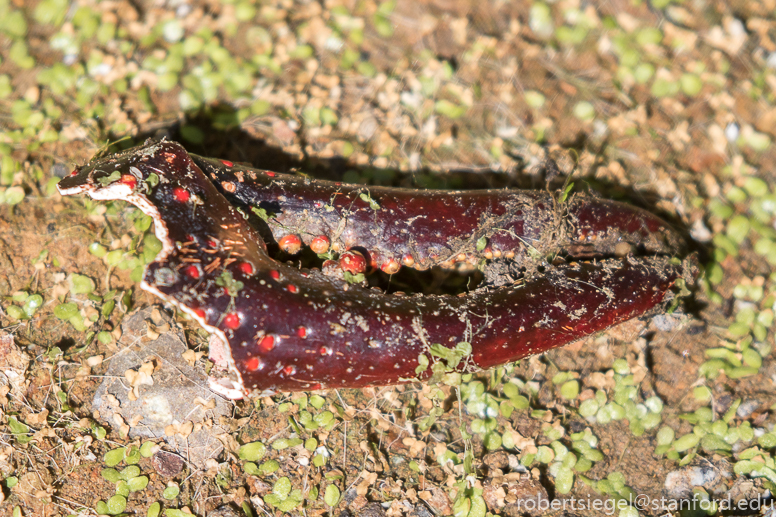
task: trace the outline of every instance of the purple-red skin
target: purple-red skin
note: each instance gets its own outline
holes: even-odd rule
[[[192,155],[192,159],[214,182],[231,203],[246,210],[261,209],[269,216],[266,220],[276,242],[288,235],[299,236],[307,246],[318,235],[329,237],[333,250],[341,252],[354,247],[365,250],[373,267],[379,267],[394,258],[398,264],[424,270],[432,266],[450,266],[462,262],[475,266],[479,259],[504,257],[516,262],[533,261],[537,251],[543,256],[558,253],[581,257],[621,256],[628,253],[675,255],[682,251],[683,238],[665,222],[649,212],[622,203],[574,193],[566,203],[561,204],[548,191],[499,190],[442,191],[379,187],[337,183],[249,168],[229,162]]]
[[[673,298],[672,287],[689,269],[661,257],[611,259],[554,266],[526,283],[495,289],[482,289],[460,296],[399,297],[354,286],[326,276],[315,270],[307,271],[276,262],[268,256],[263,241],[238,210],[231,205],[179,144],[162,140],[94,161],[61,181],[58,187],[62,195],[85,193],[96,199],[126,199],[154,218],[156,234],[164,248],[145,271],[142,287],[187,312],[218,339],[211,341],[211,358],[225,369],[224,377],[210,379],[213,389],[231,398],[268,392],[385,385],[429,377],[431,367],[416,373],[420,356],[437,361],[428,351],[434,343],[453,348],[460,342],[471,342],[471,353],[456,366],[457,371],[473,371],[499,365],[554,348],[657,309]]]

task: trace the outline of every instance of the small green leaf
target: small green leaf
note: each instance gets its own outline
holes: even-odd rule
[[[148,484],[149,480],[148,476],[138,476],[133,478],[128,481],[128,486],[130,491],[133,492],[139,491],[145,489]]]
[[[263,208],[255,207],[251,207],[251,211],[253,212],[264,221],[268,221],[269,219],[274,217],[274,214],[268,212]]]
[[[119,495],[123,496],[126,498],[129,494],[130,491],[127,482],[123,480],[120,480],[120,481],[116,483],[116,494]]]
[[[163,491],[162,495],[165,499],[170,500],[175,499],[179,495],[180,491],[179,486],[173,483],[167,486]]]
[[[135,465],[130,465],[122,470],[120,473],[120,478],[124,480],[129,480],[136,477],[141,474],[140,468]]]
[[[289,439],[281,438],[276,440],[272,444],[272,448],[276,450],[282,450],[287,448],[294,447],[303,443],[302,439],[297,438]]]
[[[8,425],[10,429],[12,434],[17,435],[29,433],[30,429],[27,425],[20,422],[14,416],[8,418]]]
[[[122,513],[126,508],[127,502],[125,497],[120,495],[115,495],[107,501],[107,505],[108,513],[112,515],[116,515]]]
[[[418,357],[418,365],[415,370],[416,375],[418,375],[422,373],[427,369],[429,365],[429,361],[428,357],[422,354],[421,353]]]
[[[698,444],[700,440],[699,436],[693,433],[689,433],[684,435],[678,439],[674,441],[673,446],[676,451],[681,453],[690,449],[694,447]]]
[[[121,447],[116,449],[111,450],[105,453],[104,457],[104,461],[107,466],[110,467],[116,466],[124,460],[125,448]]]
[[[570,380],[562,385],[560,389],[560,393],[562,397],[568,400],[576,399],[579,394],[579,385],[578,381],[574,380]]]
[[[124,458],[125,462],[129,465],[136,464],[139,462],[141,457],[139,449],[137,446],[132,446],[128,449],[125,448],[125,454]]]
[[[121,173],[118,171],[114,171],[108,176],[98,178],[98,182],[104,186],[112,183],[119,180],[121,177]]]
[[[25,193],[22,187],[17,186],[13,186],[6,189],[4,193],[3,198],[5,204],[13,206],[19,204],[25,197]]]
[[[262,459],[266,453],[266,446],[261,442],[251,442],[241,446],[238,452],[239,458],[247,461],[256,462]]]
[[[15,320],[25,319],[25,313],[22,308],[15,305],[10,305],[5,309],[8,316]]]
[[[582,101],[577,103],[573,110],[574,116],[580,120],[585,121],[592,121],[595,117],[595,108],[590,102]]]
[[[118,471],[112,468],[106,468],[101,471],[101,476],[108,481],[113,483],[117,483],[121,478],[121,477]]]
[[[570,182],[565,188],[560,198],[560,202],[563,203],[567,200],[574,186],[574,182]]]
[[[88,277],[83,275],[77,274],[71,274],[69,278],[70,284],[70,292],[75,295],[86,294],[92,293],[95,289],[95,285],[93,281]]]
[[[282,499],[286,499],[291,491],[292,486],[290,481],[288,477],[282,477],[276,481],[273,487],[272,492],[273,494]]]
[[[328,506],[332,507],[336,507],[339,501],[340,497],[340,491],[336,485],[330,484],[326,487],[324,497],[324,501]]]
[[[374,201],[368,193],[361,193],[360,195],[360,199],[365,202],[369,204],[371,209],[376,211],[380,209],[380,205],[375,201]]]
[[[258,470],[261,475],[268,475],[278,471],[280,466],[278,461],[274,460],[268,460],[259,466]]]
[[[365,274],[361,273],[355,275],[347,271],[343,271],[343,279],[347,282],[351,284],[355,284],[365,281]]]
[[[456,119],[461,117],[467,112],[468,108],[465,106],[460,106],[450,101],[445,99],[441,99],[436,102],[434,108],[436,112],[451,119]]]
[[[79,315],[78,307],[75,303],[71,302],[60,304],[54,308],[54,315],[58,318],[64,320],[69,320],[75,316]]]
[[[153,449],[155,444],[152,442],[148,441],[141,444],[140,451],[141,457],[148,458],[154,455]]]
[[[467,517],[485,517],[487,508],[483,496],[476,495],[471,497],[471,506]]]
[[[44,301],[42,296],[35,294],[28,297],[25,301],[22,308],[27,317],[31,317],[37,312],[38,308],[42,306]]]

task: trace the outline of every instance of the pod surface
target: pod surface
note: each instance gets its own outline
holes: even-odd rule
[[[466,354],[448,368],[460,371],[473,371],[498,365],[557,347],[629,319],[656,310],[673,297],[672,288],[692,267],[675,264],[666,256],[633,256],[567,263],[551,267],[514,285],[476,290],[461,296],[396,296],[360,288],[314,270],[303,270],[275,261],[267,254],[264,242],[239,209],[229,202],[193,158],[178,143],[154,142],[90,162],[58,184],[63,195],[85,193],[96,199],[121,199],[131,202],[152,217],[163,249],[145,271],[142,287],[191,315],[216,338],[211,343],[211,357],[223,371],[211,379],[213,389],[231,398],[274,390],[294,390],[381,385],[427,378],[432,371],[424,364],[445,361],[431,350],[435,344],[451,349],[464,341]],[[615,229],[620,236],[630,221],[639,220],[634,232],[648,232],[639,242],[655,243],[671,252],[673,236],[662,221],[640,210],[617,204],[617,208],[627,212]],[[513,201],[547,199],[545,193],[478,192],[494,211],[503,209],[502,195]],[[603,204],[578,202],[576,221],[586,215],[591,222],[587,229],[603,224],[596,212]],[[530,220],[540,234],[558,226],[556,209],[550,207],[542,225]],[[456,204],[439,192],[426,195],[436,203]],[[381,209],[391,205],[383,195]],[[315,188],[309,187],[311,199],[316,199]],[[401,196],[420,196],[409,191]]]

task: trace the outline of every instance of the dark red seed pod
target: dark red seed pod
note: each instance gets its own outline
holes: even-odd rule
[[[341,269],[352,274],[357,274],[364,273],[367,269],[367,261],[363,254],[355,250],[348,250],[340,255],[338,262]]]
[[[267,255],[260,235],[226,199],[180,145],[163,140],[94,161],[57,185],[63,195],[86,193],[97,199],[123,199],[135,203],[153,218],[164,251],[146,267],[141,287],[189,313],[208,320],[206,329],[212,333],[211,356],[216,365],[210,387],[227,397],[237,397],[272,390],[295,390],[382,385],[427,378],[440,355],[429,353],[430,342],[449,347],[466,342],[464,359],[445,367],[466,372],[494,366],[560,346],[634,317],[656,311],[673,298],[674,286],[681,280],[690,283],[698,272],[691,258],[678,265],[665,257],[646,254],[658,250],[678,250],[666,242],[666,224],[638,209],[584,197],[568,203],[560,214],[554,200],[543,193],[523,193],[512,199],[501,191],[486,192],[470,199],[481,206],[523,200],[520,220],[510,211],[498,223],[518,235],[554,236],[562,227],[569,238],[533,252],[573,252],[580,260],[556,265],[546,264],[521,283],[494,289],[481,289],[459,296],[393,296],[275,261]],[[464,233],[453,254],[435,245],[414,250],[386,241],[373,248],[386,257],[412,256],[417,263],[441,263],[469,257],[481,236],[467,233],[469,215],[461,212],[461,193],[424,195],[396,192],[380,197],[370,189],[370,202],[358,201],[372,211],[372,223],[383,235],[396,225],[398,235],[413,224],[401,214],[419,215],[418,202],[426,203],[426,218],[438,218],[427,227],[454,236],[458,212]],[[182,210],[174,198],[112,188],[105,180],[113,170],[128,175],[131,168],[145,179],[153,172],[163,184],[173,184],[207,202],[194,210]],[[240,277],[239,285],[224,286],[224,264],[236,257],[253,265],[253,275]],[[644,255],[586,261],[587,254],[613,256],[623,240],[638,248]],[[497,241],[501,232],[486,236],[494,257],[507,256],[521,246]],[[304,206],[313,206],[321,189],[308,185],[299,191]],[[375,223],[374,217],[392,198],[394,214]],[[194,262],[201,267],[199,279],[179,273]],[[191,235],[197,243],[215,242],[219,246],[175,246]],[[342,253],[362,258],[354,272],[366,270],[366,259],[352,250]],[[516,253],[513,260],[530,262]],[[447,213],[455,225],[445,222]],[[312,235],[330,235],[321,230]]]
[[[369,257],[395,257],[403,266],[424,269],[434,266],[455,267],[461,254],[475,262],[480,258],[510,260],[519,269],[533,261],[536,255],[567,255],[580,258],[603,258],[623,255],[626,243],[638,254],[680,255],[684,244],[681,235],[653,214],[625,204],[575,193],[561,202],[556,194],[547,191],[501,190],[440,191],[354,185],[337,182],[315,181],[285,174],[270,175],[266,172],[243,167],[226,168],[217,160],[192,156],[194,162],[218,181],[236,182],[238,173],[243,180],[236,192],[223,191],[230,202],[247,210],[252,207],[270,205],[276,207],[267,223],[276,240],[291,232],[300,235],[321,235],[330,239],[330,248],[336,251],[357,247],[369,250]],[[372,267],[380,267],[384,260],[376,262]]]

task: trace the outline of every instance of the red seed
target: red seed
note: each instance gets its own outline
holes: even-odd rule
[[[132,189],[134,189],[137,185],[137,178],[134,176],[130,174],[123,174],[120,179],[119,182],[128,186]]]
[[[78,172],[77,169],[74,169],[70,174],[69,176],[76,176]]]
[[[210,239],[212,240],[208,240],[206,243],[210,248],[214,248],[214,249],[218,247],[218,242],[214,240]]]
[[[319,350],[320,354],[323,355],[328,355],[329,353],[329,348],[325,346],[321,346]]]
[[[271,278],[275,279],[273,280],[277,280],[280,278],[280,274],[279,271],[275,270],[271,270],[270,273]]]
[[[339,266],[345,271],[347,271],[353,274],[357,274],[364,273],[367,269],[367,262],[364,256],[360,252],[353,250],[348,250],[341,255],[339,259]]]
[[[252,264],[248,262],[241,262],[238,267],[243,274],[248,275],[252,275],[254,270]]]
[[[270,177],[275,177],[276,175],[276,173],[271,171],[265,171],[266,175]]]
[[[307,337],[307,329],[303,326],[301,326],[297,328],[297,336],[303,339]]]
[[[259,340],[258,345],[259,349],[264,353],[269,352],[275,347],[275,339],[273,335],[265,335]]]
[[[220,160],[222,164],[223,164],[228,167],[232,167],[234,165],[233,162],[226,160],[222,160],[224,159]]]
[[[382,263],[380,267],[382,271],[390,275],[397,273],[400,270],[401,266],[395,259],[392,258]]]
[[[296,235],[286,235],[280,239],[278,243],[281,250],[289,254],[293,255],[299,252],[301,248],[302,242],[300,238]]]
[[[326,253],[329,249],[330,244],[330,240],[325,235],[321,235],[316,237],[311,241],[310,245],[310,249],[315,253],[319,254]]]
[[[261,361],[258,357],[255,357],[248,359],[245,364],[245,368],[249,371],[254,371],[258,370],[261,365]]]
[[[190,277],[194,279],[198,279],[200,276],[200,272],[199,268],[195,265],[191,265],[187,266],[184,270],[185,274]]]
[[[240,318],[238,314],[234,313],[230,313],[225,316],[223,322],[226,327],[232,329],[237,329],[240,325]]]
[[[194,311],[196,315],[203,319],[205,318],[206,314],[204,310],[202,309],[195,309]]]
[[[316,391],[322,389],[322,385],[321,383],[317,383],[312,385],[308,388],[312,391]]]
[[[287,290],[292,293],[296,293],[298,290],[298,288],[293,284],[288,284],[287,286]]]
[[[190,198],[190,193],[186,190],[180,187],[175,187],[173,190],[173,194],[176,200],[180,202],[187,202]]]
[[[289,365],[283,368],[283,370],[284,373],[289,376],[294,374],[296,370],[295,366],[291,365]]]

